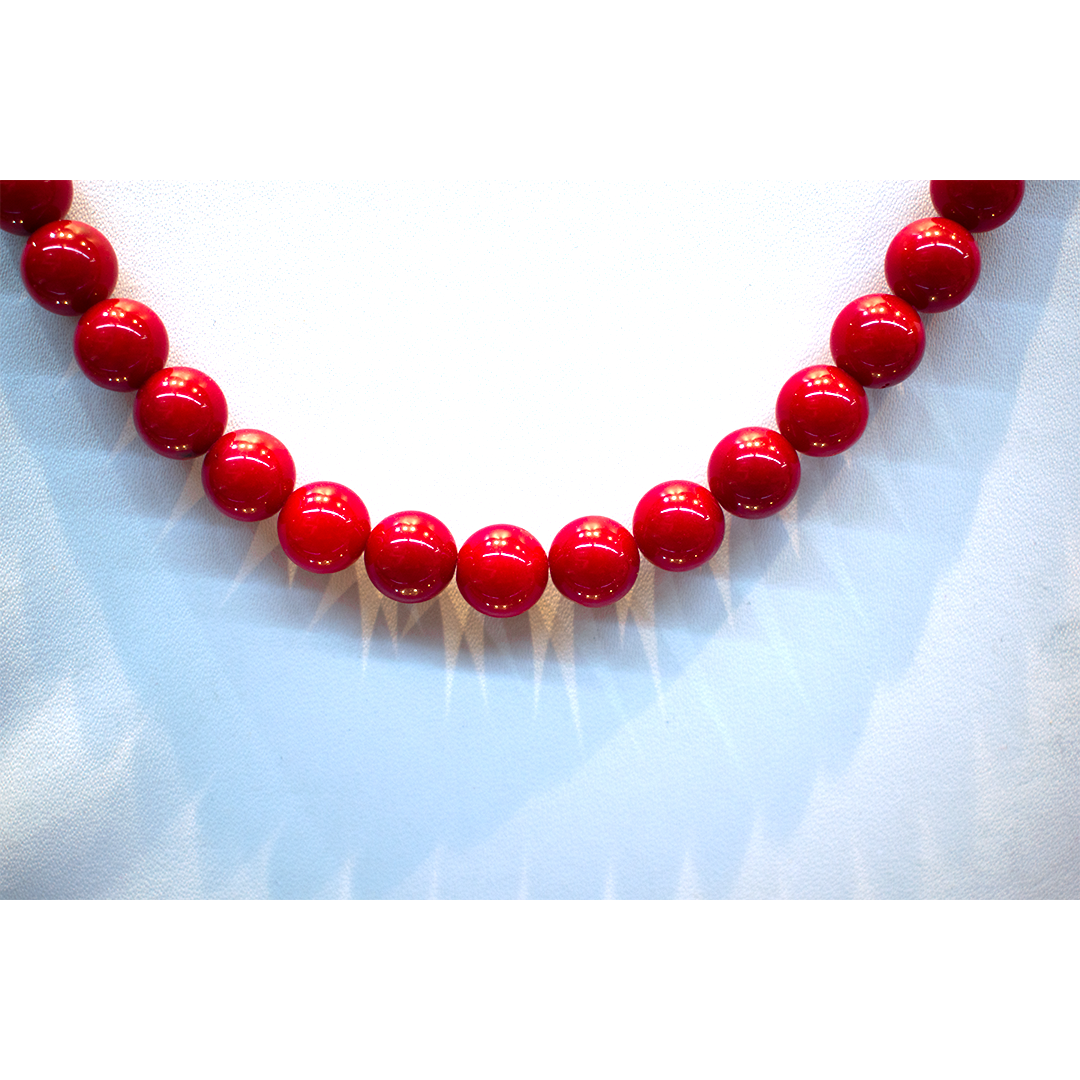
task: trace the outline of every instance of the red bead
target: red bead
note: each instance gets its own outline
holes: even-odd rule
[[[969,296],[978,281],[981,259],[977,244],[969,231],[954,221],[942,217],[922,219],[907,226],[895,236],[886,253],[885,274],[891,290],[918,310],[930,312],[940,312],[957,306]]]
[[[227,417],[226,400],[217,383],[201,371],[184,367],[170,367],[151,375],[137,393],[133,408],[133,417],[136,428],[145,442],[158,453],[174,459],[192,458],[205,453],[224,433]]]
[[[114,299],[95,305],[80,318],[74,337],[74,354],[86,377],[101,387],[120,391],[136,390],[155,372],[163,367],[168,357],[169,343],[167,332],[159,317],[147,306],[134,300]]]
[[[1021,204],[1025,191],[1025,182],[1021,180],[933,180],[930,185],[930,194],[934,205],[941,215],[964,226],[970,232],[986,232],[1001,226],[1013,216]]]
[[[278,439],[261,430],[243,429],[226,434],[215,442],[204,459],[202,467],[203,486],[211,502],[226,515],[238,520],[259,521],[270,517],[281,509],[292,490],[295,480],[295,466],[289,451]]]
[[[617,522],[607,517],[594,516],[580,518],[568,524],[556,535],[549,552],[549,564],[552,583],[566,597],[586,607],[597,607],[614,603],[629,592],[637,578],[640,564],[638,549],[631,533]]]
[[[78,315],[107,298],[115,286],[118,274],[117,258],[111,244],[99,231],[84,223],[68,220],[50,223],[36,230],[27,242],[22,255],[21,268],[23,282],[33,299],[49,310],[62,315]]]
[[[383,595],[403,603],[418,603],[432,598],[441,592],[453,578],[457,562],[457,547],[449,530],[440,520],[429,514],[417,512],[400,512],[387,517],[372,529],[365,551],[365,564],[370,580]]]
[[[73,195],[73,183],[69,180],[0,180],[0,229],[19,235],[30,235],[43,225],[62,219],[70,207]]]
[[[720,548],[725,530],[724,514],[710,492],[700,485],[687,481],[674,481],[656,486],[646,493],[638,503],[633,520],[633,534],[640,551],[653,564],[665,570],[676,571],[690,570],[707,562]]]
[[[921,361],[925,347],[925,330],[918,312],[904,300],[889,294],[872,294],[860,298],[847,305],[836,318],[831,332],[831,351],[836,364],[866,387],[882,388],[901,382],[912,374]]]
[[[548,563],[544,549],[532,534],[519,527],[508,525],[493,525],[477,531],[462,545],[458,556],[457,583],[461,594],[472,607],[486,615],[503,618],[519,615],[533,606],[544,592],[548,577]]]
[[[749,427],[731,433],[716,446],[710,458],[708,470],[709,487],[720,505],[729,512],[742,518],[761,518],[778,512],[792,499],[798,486],[801,470],[797,453],[788,441],[778,433],[767,428]]]
[[[842,369],[824,365],[816,365],[798,372],[784,384],[777,399],[776,416],[780,432],[797,451],[811,456],[822,457],[835,455],[847,449],[861,437],[868,421],[868,405],[865,391],[858,381]]]
[[[354,563],[362,553],[370,531],[370,520],[366,506],[357,494],[344,485],[330,482],[319,482],[306,485],[293,491],[287,498],[277,520],[277,530],[280,544],[287,557],[302,568],[315,573],[335,573]]]

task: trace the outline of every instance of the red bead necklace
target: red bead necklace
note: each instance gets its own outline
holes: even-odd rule
[[[526,529],[501,523],[478,530],[458,548],[444,523],[420,511],[396,512],[373,526],[359,495],[340,483],[318,482],[295,488],[296,469],[289,450],[269,433],[251,428],[226,433],[227,407],[223,392],[209,375],[188,367],[168,367],[169,335],[155,312],[137,300],[109,298],[118,278],[117,258],[109,241],[92,226],[64,218],[74,194],[71,181],[0,181],[0,228],[29,237],[20,263],[23,281],[32,298],[53,313],[79,317],[73,344],[76,360],[87,377],[106,389],[134,393],[133,419],[140,436],[155,452],[173,458],[203,457],[202,480],[208,498],[224,515],[256,522],[276,515],[280,547],[294,564],[315,573],[337,573],[363,557],[369,578],[383,596],[412,604],[436,597],[454,578],[465,601],[485,615],[511,618],[536,604],[550,580],[562,595],[591,608],[614,603],[632,590],[642,555],[660,569],[678,572],[700,566],[716,554],[725,536],[724,511],[742,518],[774,515],[792,500],[800,480],[799,454],[818,457],[840,454],[860,439],[869,417],[865,388],[883,388],[906,380],[921,362],[926,338],[919,312],[941,312],[964,302],[979,280],[980,252],[972,234],[1001,226],[1017,211],[1024,194],[1024,181],[932,181],[929,194],[940,216],[914,222],[897,233],[885,256],[885,275],[892,292],[854,299],[836,317],[829,342],[835,366],[818,364],[797,372],[781,387],[776,406],[777,430],[749,426],[720,440],[708,462],[708,488],[687,480],[657,485],[640,498],[631,531],[607,516],[578,518],[559,531],[547,552]]]

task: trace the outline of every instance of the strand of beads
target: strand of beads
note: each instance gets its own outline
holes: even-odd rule
[[[680,573],[713,558],[725,536],[724,512],[753,519],[776,514],[793,499],[801,476],[799,456],[832,456],[852,447],[865,430],[868,414],[866,390],[888,387],[910,377],[924,356],[925,332],[919,312],[941,312],[964,302],[977,284],[982,260],[973,234],[996,228],[1012,218],[1024,196],[1024,181],[932,181],[929,194],[940,216],[916,221],[898,232],[885,255],[885,275],[892,293],[861,296],[841,310],[829,340],[835,366],[819,364],[795,373],[782,387],[776,403],[777,430],[752,426],[733,432],[718,442],[708,462],[708,488],[685,479],[658,485],[641,497],[630,530],[606,516],[580,517],[560,530],[547,553],[529,531],[502,523],[478,530],[458,548],[445,524],[416,510],[391,514],[372,528],[366,506],[356,493],[338,482],[318,482],[295,489],[295,465],[287,448],[269,433],[251,428],[226,432],[227,404],[221,389],[207,374],[192,368],[167,366],[169,342],[165,326],[152,310],[137,300],[110,298],[119,272],[110,241],[90,225],[64,218],[74,194],[71,181],[0,181],[0,228],[28,237],[20,265],[24,284],[35,301],[56,314],[79,317],[72,348],[86,377],[105,389],[135,393],[132,418],[144,442],[159,454],[179,459],[203,456],[202,481],[209,500],[223,513],[238,520],[261,521],[276,515],[280,547],[296,565],[315,573],[336,573],[363,557],[369,578],[381,594],[403,603],[419,603],[438,595],[454,577],[465,601],[484,614],[504,618],[524,613],[541,598],[550,577],[558,592],[587,607],[614,603],[633,588],[642,555],[660,569]]]

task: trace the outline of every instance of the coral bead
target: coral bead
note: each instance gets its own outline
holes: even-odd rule
[[[195,457],[205,453],[224,433],[227,417],[226,400],[217,383],[201,371],[184,367],[170,367],[151,375],[137,392],[133,407],[133,417],[136,428],[145,442],[158,453],[169,458],[180,459]]]
[[[226,515],[238,520],[259,521],[270,517],[281,509],[293,488],[295,480],[295,467],[292,457],[284,445],[272,435],[259,430],[242,429],[224,435],[214,443],[204,459],[202,467],[203,486],[211,502]]]
[[[457,548],[449,529],[438,519],[431,515],[419,512],[401,512],[389,516],[375,526],[370,535],[364,555],[367,572],[374,586],[385,596],[403,603],[418,603],[432,598],[442,592],[453,578],[457,562]]]
[[[638,549],[633,537],[627,529],[610,518],[594,516],[580,518],[568,524],[556,535],[549,552],[549,565],[552,582],[561,594],[584,606],[597,607],[613,603],[629,592],[637,578],[640,564]]]
[[[886,253],[885,272],[891,291],[920,311],[939,312],[956,307],[969,296],[978,281],[981,264],[979,249],[971,233],[961,225],[946,218],[926,218],[908,225],[895,236]]]
[[[734,515],[745,518],[762,518],[778,512],[791,500],[797,489],[801,474],[798,456],[791,444],[779,433],[766,428],[750,427],[731,433],[718,444],[711,455],[708,468],[708,479],[711,492],[722,507]]]
[[[925,348],[925,329],[918,313],[908,302],[889,294],[871,294],[853,301],[841,311],[834,322],[831,334],[831,351],[836,364],[866,387],[882,388],[901,382],[912,374],[922,360]]]
[[[472,607],[486,615],[502,618],[516,616],[528,610],[539,600],[546,587],[548,576],[547,554],[534,536],[522,528],[510,525],[493,525],[479,530],[467,539],[458,553],[457,583],[462,596]]]
[[[633,518],[633,534],[641,554],[658,567],[672,571],[686,571],[704,564],[720,549],[726,527],[722,511],[710,492],[700,485],[687,481],[673,481],[653,487],[639,501]]]
[[[118,274],[117,258],[109,241],[97,230],[81,222],[65,220],[45,225],[33,233],[24,249],[21,262],[21,273],[24,284],[33,299],[48,310],[65,315],[80,315],[109,296],[115,286]]]
[[[822,457],[835,455],[847,449],[861,437],[868,421],[868,405],[865,391],[858,381],[842,369],[824,365],[816,365],[798,372],[784,384],[777,398],[776,415],[779,431],[798,452],[813,456]]]
[[[279,542],[287,557],[303,569],[322,574],[340,571],[355,562],[363,552],[370,530],[370,519],[366,506],[357,494],[344,485],[330,482],[318,482],[303,486],[290,494],[281,510],[277,522]]]
[[[153,373],[163,368],[168,356],[169,342],[166,330],[159,317],[147,306],[137,301],[125,299],[113,299],[96,304],[80,318],[75,333],[73,346],[76,359],[84,374],[97,385],[119,391],[137,390]]]
[[[43,225],[62,219],[69,210],[73,195],[73,183],[69,180],[0,180],[0,229],[19,235],[30,235]]]
[[[1025,193],[1025,182],[1021,180],[933,180],[930,185],[930,194],[934,205],[942,216],[960,224],[973,233],[990,231],[1007,222],[1019,208]]]

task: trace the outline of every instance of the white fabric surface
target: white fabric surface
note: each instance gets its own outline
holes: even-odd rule
[[[773,520],[729,523],[724,548],[709,567],[681,576],[644,569],[633,594],[610,610],[583,611],[549,592],[534,612],[510,621],[483,620],[455,592],[410,610],[381,599],[360,570],[322,579],[289,568],[271,528],[227,521],[202,498],[197,466],[157,458],[133,433],[129,398],[90,385],[70,359],[73,324],[34,305],[18,280],[19,240],[2,234],[0,284],[0,896],[893,897],[1080,896],[1080,491],[1078,346],[1080,278],[1080,184],[1033,182],[1014,221],[982,239],[983,280],[963,307],[929,318],[925,362],[904,386],[874,393],[866,437],[842,459],[805,461],[799,498]],[[933,211],[921,181],[883,184],[464,184],[79,183],[72,213],[110,235],[123,267],[117,293],[150,302],[170,328],[173,362],[205,368],[224,386],[233,425],[271,429],[294,451],[301,481],[337,478],[359,490],[375,520],[399,508],[427,508],[448,522],[459,542],[481,524],[510,519],[548,541],[564,521],[594,511],[629,521],[638,495],[665,478],[701,478],[712,445],[734,427],[769,421],[778,386],[802,365],[827,358],[831,319],[850,298],[883,288],[882,254],[899,226]]]

